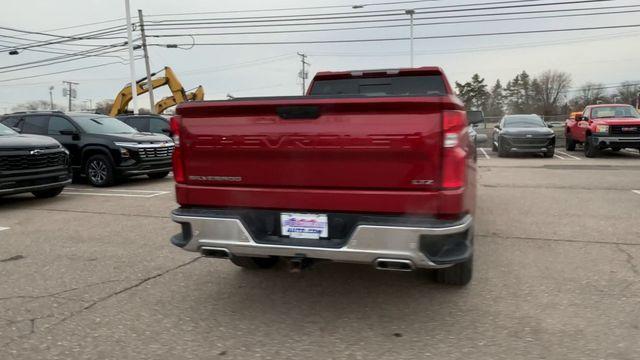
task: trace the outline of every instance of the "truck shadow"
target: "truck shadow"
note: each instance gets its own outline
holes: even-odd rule
[[[379,271],[367,266],[347,264],[323,263],[301,273],[291,273],[282,269],[262,271],[251,271],[236,269],[223,280],[224,284],[217,282],[202,292],[208,294],[209,300],[204,307],[202,302],[193,305],[201,308],[202,315],[215,318],[222,311],[236,314],[238,323],[255,330],[274,331],[273,327],[281,327],[285,333],[297,328],[289,325],[276,325],[290,321],[301,321],[299,329],[316,333],[325,331],[336,334],[358,325],[365,332],[374,331],[382,336],[399,337],[410,327],[418,326],[422,320],[428,320],[429,326],[442,322],[450,321],[470,307],[472,284],[467,287],[456,287],[437,284],[430,279],[429,274],[421,271],[409,273]]]

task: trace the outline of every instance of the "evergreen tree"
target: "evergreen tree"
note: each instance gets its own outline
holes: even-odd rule
[[[486,110],[485,116],[498,117],[502,117],[504,114],[505,105],[504,101],[505,95],[504,97],[503,87],[499,78],[491,89],[489,99]]]
[[[484,78],[481,78],[479,74],[473,74],[471,81],[462,84],[457,82],[455,84],[458,95],[464,103],[467,110],[486,110],[488,100],[490,95],[487,89]]]

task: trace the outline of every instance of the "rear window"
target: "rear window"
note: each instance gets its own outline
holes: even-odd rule
[[[323,80],[319,80],[315,81],[310,93],[312,95],[356,95],[379,96],[441,96],[446,95],[446,88],[443,80],[440,75],[424,75],[420,76],[404,76],[373,78],[358,78]]]

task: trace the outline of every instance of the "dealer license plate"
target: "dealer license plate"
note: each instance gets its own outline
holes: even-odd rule
[[[292,238],[317,239],[328,237],[328,218],[326,214],[312,214],[290,213],[281,213],[281,232],[283,236],[288,236]]]

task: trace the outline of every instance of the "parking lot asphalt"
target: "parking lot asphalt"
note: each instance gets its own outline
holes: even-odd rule
[[[563,153],[552,159],[530,157],[497,158],[489,149],[478,151],[479,178],[474,281],[464,289],[433,284],[423,273],[380,272],[366,266],[324,263],[296,275],[281,268],[257,272],[239,269],[227,261],[205,259],[170,246],[169,237],[180,230],[168,215],[175,206],[172,179],[156,180],[136,179],[105,190],[75,184],[56,199],[39,200],[25,194],[0,199],[0,359],[278,359],[293,358],[328,359],[461,359],[637,359],[640,351],[640,155],[636,152],[607,153],[597,159],[586,159],[579,152]]]

